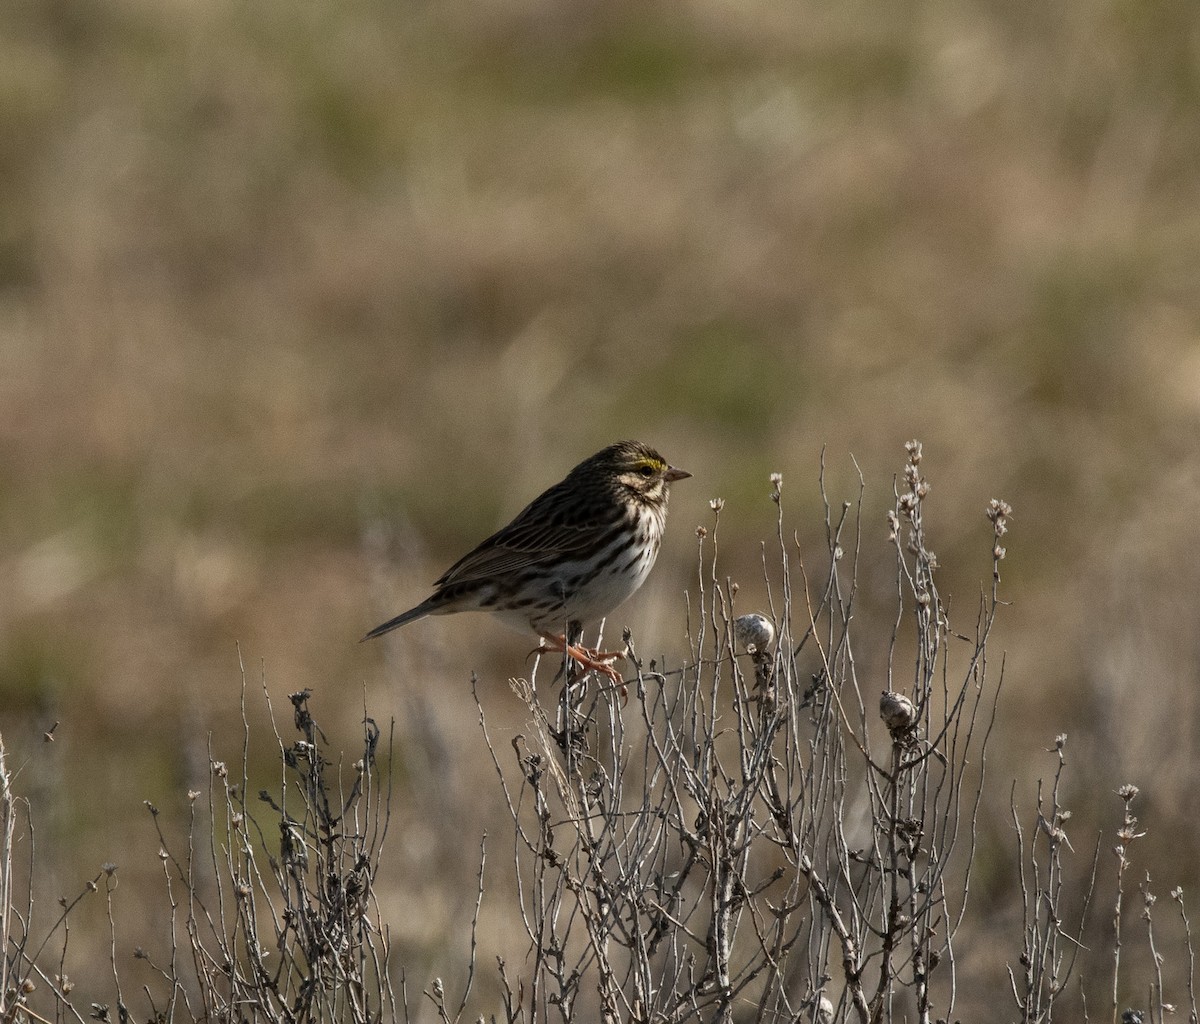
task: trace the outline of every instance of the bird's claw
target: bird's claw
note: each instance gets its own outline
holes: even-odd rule
[[[528,657],[550,653],[564,653],[585,670],[597,672],[606,676],[619,688],[624,702],[627,703],[628,694],[623,677],[613,666],[614,661],[625,658],[625,652],[604,652],[587,648],[581,645],[567,643],[564,637],[543,637],[538,647],[531,651]]]

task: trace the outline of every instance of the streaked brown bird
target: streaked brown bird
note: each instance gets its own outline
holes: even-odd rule
[[[620,676],[611,664],[619,654],[588,649],[577,643],[584,624],[606,617],[644,583],[656,559],[665,527],[670,483],[692,475],[671,465],[654,449],[637,441],[622,441],[605,448],[579,464],[562,480],[536,498],[509,523],[454,564],[435,583],[433,593],[422,603],[372,629],[363,639],[373,638],[424,616],[478,610],[491,612],[512,627],[531,630],[542,639],[538,652],[562,651],[585,668],[601,671],[619,684]]]

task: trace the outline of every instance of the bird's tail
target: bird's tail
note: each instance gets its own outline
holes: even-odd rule
[[[370,631],[359,641],[362,642],[379,636],[408,623],[429,614],[430,610],[427,601],[381,624]]]

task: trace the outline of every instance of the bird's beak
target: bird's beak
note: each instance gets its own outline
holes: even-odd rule
[[[684,470],[669,466],[664,474],[664,481],[671,482],[691,477],[692,474]]]

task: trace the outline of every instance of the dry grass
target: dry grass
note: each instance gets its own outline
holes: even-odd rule
[[[952,606],[974,602],[978,584],[965,526],[994,492],[1014,502],[1022,538],[1005,574],[1014,603],[1003,630],[1013,711],[999,725],[995,774],[1019,779],[1027,794],[1056,733],[1068,731],[1078,773],[1063,797],[1085,832],[1113,820],[1117,786],[1137,782],[1172,850],[1147,853],[1153,877],[1195,886],[1200,855],[1195,788],[1195,576],[1200,309],[1200,97],[1194,4],[1028,6],[800,4],[486,4],[175,3],[17,0],[0,8],[0,692],[11,762],[54,809],[42,826],[53,898],[72,891],[108,860],[131,873],[147,797],[168,808],[203,776],[207,733],[236,731],[237,649],[276,693],[313,688],[332,734],[350,747],[363,702],[396,709],[415,797],[477,832],[488,816],[484,760],[465,757],[475,722],[466,680],[477,669],[497,715],[519,725],[501,681],[518,672],[525,648],[490,625],[417,624],[386,650],[354,644],[367,626],[419,596],[440,568],[585,454],[621,435],[645,436],[697,476],[675,495],[667,547],[650,585],[620,613],[647,645],[669,648],[682,633],[691,533],[716,494],[728,500],[723,565],[752,594],[772,516],[762,483],[773,469],[811,482],[825,442],[833,494],[855,493],[852,451],[870,482],[891,478],[896,439],[919,434],[939,469],[932,503]],[[408,948],[432,959],[458,909],[452,886],[476,855],[417,825],[394,854],[422,909]],[[873,548],[861,568],[863,620],[887,619],[892,582],[885,553]],[[798,487],[797,532],[810,548],[821,535],[815,488]],[[882,531],[887,489],[876,486],[864,515]],[[997,868],[990,883],[998,903],[1016,880]],[[989,829],[1008,835],[1004,802]],[[77,940],[105,929],[81,918]]]
[[[1147,845],[1138,787],[1121,787],[1115,863],[1077,854],[1071,838],[1093,840],[1067,805],[1068,736],[1059,734],[1033,796],[1019,779],[1009,783],[1007,822],[992,768],[1008,658],[996,656],[991,633],[1006,607],[1001,580],[1012,508],[993,498],[975,531],[992,573],[966,623],[945,602],[926,516],[930,492],[919,443],[911,441],[886,522],[894,576],[893,615],[868,626],[861,614],[865,492],[838,503],[820,486],[825,542],[807,553],[787,527],[780,474],[770,480],[778,528],[761,553],[766,637],[744,633],[743,590],[721,571],[722,502],[713,500],[711,526],[697,528],[699,557],[683,655],[639,656],[627,630],[628,691],[569,670],[563,686],[537,660],[498,706],[471,679],[478,729],[449,746],[428,705],[412,700],[385,734],[365,711],[356,748],[341,752],[312,717],[308,690],[290,695],[292,729],[264,691],[269,725],[252,726],[243,670],[240,738],[222,730],[207,739],[197,789],[169,790],[169,807],[146,801],[154,833],[130,844],[126,871],[110,861],[55,909],[50,896],[59,857],[42,855],[45,802],[16,795],[0,743],[0,946],[5,952],[0,1020],[130,1021],[371,1022],[403,1020],[618,1021],[934,1020],[993,1015],[1001,1003],[1024,1022],[1139,1013],[1160,1021],[1179,1004],[1195,1015],[1194,946],[1183,888],[1171,888],[1172,913],[1154,912],[1160,895],[1145,868]],[[469,793],[463,766],[482,759],[494,775],[487,789]],[[157,845],[158,877],[145,870]]]

